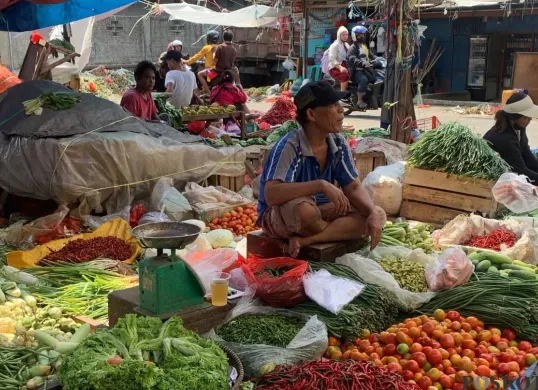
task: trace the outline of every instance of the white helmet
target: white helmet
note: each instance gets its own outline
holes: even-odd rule
[[[173,40],[168,46],[168,51],[174,50],[175,47],[179,46],[183,47],[182,41],[180,40]]]

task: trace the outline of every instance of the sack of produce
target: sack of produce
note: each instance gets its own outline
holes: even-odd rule
[[[337,263],[346,265],[354,270],[364,282],[382,287],[391,293],[391,299],[397,303],[400,310],[408,312],[417,309],[433,297],[436,293],[429,291],[425,275],[425,267],[434,261],[433,257],[424,253],[421,249],[412,250],[404,247],[392,246],[394,247],[378,247],[372,251],[366,253],[370,258],[364,257],[357,254],[347,254],[337,259]]]
[[[430,290],[436,292],[441,290],[455,287],[464,284],[468,281],[474,270],[474,266],[468,258],[464,251],[459,247],[452,247],[447,249],[438,257],[436,261],[428,264],[425,268],[425,275]]]
[[[253,299],[254,294],[253,290],[247,290],[237,305],[218,328],[212,330],[205,336],[227,347],[237,354],[243,365],[246,377],[257,377],[262,374],[272,371],[277,364],[292,364],[319,359],[328,347],[328,337],[326,325],[314,316],[310,317],[283,309],[278,309],[263,305],[260,299]]]
[[[459,215],[441,229],[436,231],[432,234],[436,249],[441,250],[451,246],[457,245],[466,246],[472,253],[476,248],[493,250],[509,257],[515,260],[522,260],[531,264],[538,264],[538,233],[533,229],[529,229],[526,224],[511,218],[504,220],[487,219],[477,215]]]
[[[538,196],[535,186],[528,182],[528,178],[523,175],[518,175],[514,173],[503,173],[492,189],[493,195],[496,201],[502,204],[514,213],[520,214],[529,212],[538,209]]]
[[[173,221],[180,221],[192,217],[192,209],[188,201],[174,186],[173,179],[169,177],[162,177],[156,183],[151,195],[150,206],[151,211],[159,211],[163,212]]]
[[[290,307],[307,300],[303,284],[303,277],[306,273],[308,269],[308,262],[287,257],[282,257],[266,259],[261,259],[254,257],[250,257],[241,266],[250,285],[256,284],[256,296],[261,298],[265,302],[270,305],[276,307]]]
[[[405,174],[405,166],[403,162],[399,162],[386,166],[382,166],[378,167],[367,175],[363,182],[363,184],[375,205],[381,207],[388,215],[398,215],[402,201],[403,181]]]

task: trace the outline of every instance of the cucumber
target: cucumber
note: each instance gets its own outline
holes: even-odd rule
[[[501,269],[510,270],[519,270],[524,271],[530,273],[534,273],[534,270],[531,269],[526,267],[514,264],[501,264],[500,267]]]
[[[512,264],[513,260],[507,256],[503,255],[499,253],[489,252],[483,252],[487,254],[485,258],[489,260],[493,264]]]
[[[486,272],[492,264],[491,261],[487,260],[482,260],[478,265],[475,270],[478,272]]]
[[[510,277],[516,277],[525,280],[536,280],[537,277],[536,274],[527,271],[521,270],[512,270],[514,271],[510,272]]]
[[[535,265],[529,264],[519,260],[514,260],[512,263],[512,264],[522,266],[533,270],[533,273],[535,269],[538,269]]]
[[[472,263],[475,267],[478,266],[478,265],[480,261],[476,259],[471,260]]]
[[[496,268],[498,267],[496,267],[492,265],[492,266],[489,267],[487,271],[489,273],[499,273],[499,270]]]

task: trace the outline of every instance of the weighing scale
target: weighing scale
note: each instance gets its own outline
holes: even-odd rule
[[[188,263],[176,256],[175,249],[182,249],[187,245],[195,241],[201,231],[199,227],[194,225],[180,222],[159,222],[144,224],[134,228],[131,233],[143,248],[157,248],[157,256],[143,259],[139,264],[139,306],[135,310],[143,315],[156,316],[165,319],[170,317],[180,311],[193,306],[208,306],[204,300],[204,291],[203,284]],[[163,249],[171,249],[171,255],[164,254]]]

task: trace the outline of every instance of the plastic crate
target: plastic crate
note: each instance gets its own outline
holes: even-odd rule
[[[425,131],[434,129],[440,126],[440,124],[441,124],[439,120],[436,116],[432,116],[431,118],[427,118],[415,120],[413,123],[413,129],[417,129],[421,132],[425,132]]]

